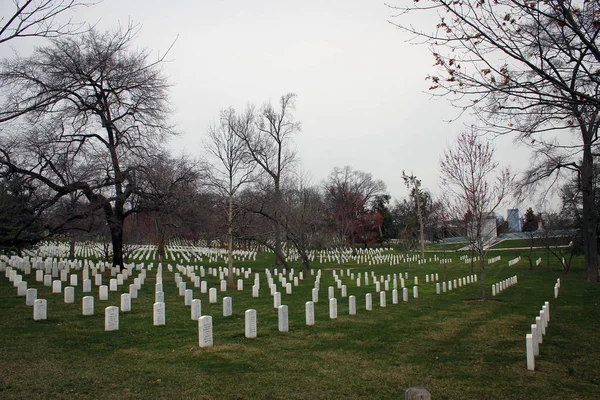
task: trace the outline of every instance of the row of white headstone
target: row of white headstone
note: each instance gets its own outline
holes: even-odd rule
[[[37,288],[27,288],[27,282],[23,280],[23,276],[18,274],[18,270],[11,267],[4,266],[4,271],[5,275],[17,288],[17,297],[25,296],[26,306],[33,306],[33,320],[47,320],[47,299],[37,299]],[[63,291],[62,282],[66,280],[66,274],[67,270],[60,270],[61,274],[62,280],[51,280],[52,276],[47,274],[43,275],[44,286],[52,286],[52,294],[64,293],[64,303],[69,304],[74,303],[75,293],[75,288],[78,282],[78,274],[71,274],[69,277],[69,283],[73,286],[66,286]],[[139,277],[135,278],[134,283],[129,285],[129,293],[125,293],[121,295],[121,305],[120,309],[124,312],[131,311],[131,298],[137,298],[137,294],[146,277],[146,270],[141,269]],[[82,315],[94,315],[94,297],[85,295],[82,299]],[[123,284],[123,279],[128,279],[129,275],[132,272],[125,269],[123,274],[119,274],[120,279],[110,279],[110,291],[117,291],[119,284]],[[109,287],[105,285],[100,285],[99,290],[99,296],[100,300],[108,300]],[[83,292],[91,292],[91,283],[90,279],[83,279]],[[39,272],[43,274],[44,270],[36,270],[36,280],[40,281]],[[87,272],[89,272],[86,267],[83,273],[85,278]],[[96,277],[101,277],[101,275],[96,275]]]
[[[535,357],[540,356],[539,345],[543,343],[543,338],[546,334],[546,329],[550,320],[550,308],[549,303],[547,300],[536,318],[536,323],[531,325],[531,333],[526,334],[527,369],[532,371],[535,370]]]
[[[509,259],[508,266],[511,266],[519,262],[520,260],[521,262],[521,258],[520,256],[514,259],[510,260]]]
[[[501,256],[499,255],[500,256],[493,257],[489,259],[488,260],[488,264],[491,264],[497,262],[501,260]]]
[[[460,287],[473,283],[477,282],[477,275],[473,274],[474,275],[469,275],[458,279],[450,280],[447,282],[442,282],[441,286],[440,283],[436,283],[436,294],[446,293],[447,291],[451,291]]]
[[[492,296],[495,296],[505,290],[509,287],[518,283],[518,280],[517,275],[512,276],[512,277],[505,279],[500,282],[491,285],[492,292]]]

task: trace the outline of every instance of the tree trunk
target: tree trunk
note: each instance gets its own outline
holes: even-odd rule
[[[487,301],[486,296],[485,275],[485,267],[484,258],[481,254],[480,257],[480,277],[481,285],[482,297],[482,301]]]
[[[581,168],[581,175],[580,182],[582,194],[583,211],[582,212],[582,232],[584,252],[584,259],[586,270],[586,282],[599,282],[598,265],[598,256],[596,232],[597,228],[597,211],[595,207],[593,180],[593,157],[590,145],[586,144],[583,150],[583,158]]]
[[[111,239],[113,250],[113,260],[112,264],[114,268],[115,266],[119,272],[122,270],[123,264],[123,235],[122,224],[116,223],[118,224],[111,224],[110,231],[111,235]]]
[[[228,279],[227,277],[228,286],[233,286],[233,224],[233,198],[231,182],[230,183],[230,189],[228,209],[228,231],[227,235],[228,243],[227,242],[228,250]]]
[[[420,245],[421,259],[424,260],[424,225],[423,218],[421,210],[420,197],[418,186],[415,183],[415,192],[417,207],[417,214],[420,227]]]
[[[281,227],[280,222],[281,214],[280,210],[281,206],[281,194],[279,178],[277,178],[274,183],[275,185],[275,264],[278,265],[284,264],[285,268],[288,269],[287,263],[281,255],[283,254],[282,248],[281,237]]]
[[[69,258],[70,260],[74,260],[75,258],[75,238],[71,236],[69,239]]]

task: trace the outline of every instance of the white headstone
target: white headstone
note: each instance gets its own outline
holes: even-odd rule
[[[286,305],[282,305],[278,307],[278,327],[280,332],[288,332],[289,329],[288,324],[288,306]]]
[[[131,311],[131,297],[129,293],[124,293],[122,294],[121,295],[121,303],[120,308],[121,312],[127,312]]]
[[[371,293],[367,293],[365,298],[366,308],[367,311],[371,311],[372,309],[372,297]]]
[[[414,286],[413,289],[413,296],[414,298],[418,298],[418,286]]]
[[[536,324],[532,324],[531,327],[531,332],[533,340],[533,350],[534,356],[539,356],[539,343],[537,340],[537,328]]]
[[[224,297],[223,300],[223,315],[224,317],[233,315],[232,314],[232,298],[230,297]]]
[[[61,293],[62,291],[62,281],[60,280],[54,280],[52,283],[52,293]]]
[[[115,306],[110,306],[105,308],[105,331],[111,331],[119,329],[119,308]]]
[[[118,289],[117,279],[113,278],[111,278],[109,282],[109,291],[117,291]]]
[[[64,290],[64,303],[65,303],[69,304],[74,303],[74,287],[70,286],[66,286]]]
[[[156,302],[153,306],[153,324],[154,326],[158,326],[165,325],[166,323],[166,314],[165,303],[160,302]]]
[[[245,311],[245,338],[257,338],[257,313],[255,309],[250,309]]]
[[[399,300],[398,299],[398,291],[397,289],[393,289],[392,292],[392,303],[394,304],[398,304]]]
[[[404,288],[402,289],[403,293],[403,301],[406,302],[408,301],[408,288]]]
[[[90,279],[84,279],[83,282],[83,290],[81,290],[85,293],[88,293],[92,291],[92,283]]]
[[[193,298],[193,290],[191,289],[186,289],[184,295],[184,305],[187,306],[191,306]]]
[[[27,290],[28,290],[26,281],[22,281],[17,284],[17,296],[22,297],[26,296]]]
[[[279,292],[275,292],[273,296],[273,305],[275,309],[278,309],[281,304],[281,293]]]
[[[259,296],[259,286],[255,284],[252,287],[252,297],[254,298],[258,298]]]
[[[99,288],[99,299],[102,300],[108,300],[108,287],[105,285],[101,285]]]
[[[155,293],[155,303],[164,303],[164,292],[160,291],[156,292]]]
[[[207,285],[207,281],[201,281],[200,285],[201,291],[201,293],[207,293],[208,289]]]
[[[215,288],[210,288],[209,291],[209,303],[211,303],[212,304],[217,303],[217,289]],[[211,319],[211,323],[212,325],[212,321]]]
[[[202,316],[198,319],[199,339],[199,347],[208,347],[213,346],[213,334],[212,317],[208,315],[204,315],[206,316]]]
[[[312,301],[313,303],[317,303],[318,301],[318,290],[317,288],[313,288],[312,291]]]
[[[309,301],[305,303],[305,309],[306,325],[314,325],[315,321],[314,314],[314,303],[311,301]]]
[[[29,306],[33,306],[35,301],[37,298],[37,289],[33,288],[29,288],[26,292],[26,305]]]
[[[526,334],[526,353],[527,365],[527,369],[533,371],[535,370],[535,360],[533,348],[533,338],[532,334]]]
[[[378,294],[380,294],[380,307],[386,307],[386,292],[384,291],[382,291]]]
[[[71,274],[69,280],[70,278],[70,286],[77,286],[78,282],[78,276],[75,274]]]
[[[137,299],[138,297],[138,289],[136,285],[134,284],[130,284],[129,287],[129,293],[131,298],[133,299]]]
[[[336,319],[337,317],[337,300],[336,298],[333,298],[329,299],[329,309],[330,319]]]
[[[93,315],[94,315],[94,297],[92,296],[84,296],[82,299],[82,315],[86,316]]]
[[[37,299],[34,301],[33,310],[33,319],[37,321],[38,320],[46,320],[47,318],[47,300],[45,299]]]
[[[191,303],[191,319],[195,321],[197,321],[201,316],[201,300],[199,299],[193,299]]]

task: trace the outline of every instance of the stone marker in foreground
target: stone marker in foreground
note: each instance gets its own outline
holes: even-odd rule
[[[354,295],[350,295],[352,296],[349,296],[349,315],[356,315],[356,298]]]
[[[33,310],[33,319],[37,321],[40,320],[46,320],[47,318],[47,300],[45,299],[37,299],[34,301]]]
[[[64,303],[69,304],[74,303],[74,287],[70,286],[66,286],[64,290]]]
[[[245,338],[257,338],[257,313],[255,309],[250,309],[245,311]]]
[[[84,296],[82,299],[82,315],[86,316],[93,315],[94,315],[94,297],[92,296]]]
[[[166,316],[165,303],[161,302],[156,302],[153,306],[153,325],[156,326],[161,326],[166,324]]]
[[[305,303],[306,325],[312,326],[315,322],[314,317],[314,303],[311,301],[309,301]]]
[[[288,332],[289,329],[288,324],[288,306],[286,305],[282,305],[278,307],[278,327],[280,332]]]
[[[209,291],[209,303],[211,303],[212,304],[217,303],[217,289],[215,288],[210,288]],[[212,322],[212,319],[211,320]]]
[[[127,312],[131,311],[131,297],[129,293],[123,293],[120,298],[121,302],[120,307],[121,312]]]
[[[232,298],[228,296],[223,298],[223,315],[224,317],[231,316],[232,314]]]
[[[199,346],[202,347],[208,347],[213,346],[213,332],[212,317],[208,315],[204,315],[198,319],[198,324]]]
[[[26,305],[29,306],[33,306],[35,301],[37,298],[37,289],[33,288],[29,288],[26,292]]]
[[[371,293],[367,293],[365,297],[365,304],[367,312],[372,310],[372,297]]]
[[[111,331],[119,329],[119,308],[115,306],[110,306],[105,308],[105,331]]]
[[[333,298],[329,299],[329,309],[330,319],[336,319],[337,317],[337,300],[334,296]]]
[[[423,387],[409,387],[405,392],[404,400],[431,400],[431,396],[429,392]]]
[[[533,338],[532,334],[526,334],[526,351],[527,369],[532,371],[535,370],[535,361],[533,343]]]
[[[201,316],[201,300],[199,299],[193,299],[191,305],[191,319],[195,321],[197,321]]]

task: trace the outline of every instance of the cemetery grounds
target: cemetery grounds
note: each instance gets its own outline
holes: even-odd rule
[[[481,294],[479,281],[436,294],[435,282],[426,282],[426,275],[437,273],[441,284],[445,267],[431,257],[441,257],[441,249],[434,249],[424,264],[406,261],[395,264],[347,260],[313,260],[314,275],[310,274],[287,294],[275,274],[272,255],[259,253],[255,259],[237,259],[233,267],[253,271],[244,279],[244,290],[228,287],[215,304],[183,275],[195,298],[201,300],[203,315],[213,316],[213,347],[199,347],[198,322],[190,319],[190,306],[185,306],[175,282],[176,265],[209,268],[225,267],[225,260],[186,259],[174,250],[173,259],[163,261],[163,280],[166,314],[165,326],[153,326],[157,261],[153,259],[131,260],[147,269],[147,276],[129,312],[120,312],[118,331],[104,331],[104,308],[120,305],[120,297],[140,272],[134,267],[132,276],[105,300],[100,302],[95,284],[91,293],[81,293],[82,270],[70,272],[79,274],[73,304],[65,304],[62,296],[36,280],[35,271],[22,277],[30,288],[37,288],[37,299],[47,299],[47,320],[34,321],[32,309],[2,271],[0,275],[0,399],[135,399],[139,398],[194,399],[334,399],[338,398],[401,399],[409,386],[424,386],[435,399],[596,399],[600,397],[600,284],[585,284],[582,257],[574,258],[572,270],[565,276],[555,259],[548,262],[544,251],[535,252],[534,259],[542,256],[542,264],[530,270],[524,251],[490,251],[489,258],[501,255],[501,260],[485,266],[488,302],[477,301]],[[525,338],[546,300],[550,305],[550,321],[535,361],[535,371],[527,371]],[[392,304],[392,282],[386,294],[386,307],[382,307],[371,276],[384,279],[407,275],[408,300]],[[264,272],[269,267],[289,313],[289,332],[278,331],[278,317]],[[459,260],[459,252],[445,255],[453,260],[446,265],[447,282],[472,275],[470,263]],[[311,300],[314,281],[320,269],[319,301],[314,305],[315,325],[305,325],[305,303]],[[257,338],[249,339],[244,336],[244,314],[247,309],[257,309]],[[342,297],[334,281],[334,272],[347,287],[347,294],[356,296],[356,315],[348,315],[348,297]],[[333,286],[338,305],[338,318],[329,319],[328,286]],[[518,282],[492,297],[491,285],[516,275]],[[95,314],[82,316],[82,296],[94,295]],[[232,297],[233,316],[223,317],[222,296]],[[261,277],[259,298],[251,297],[255,272]],[[206,275],[208,287],[220,288],[218,276]],[[373,311],[365,310],[365,294],[372,293]],[[357,287],[356,276],[366,274],[371,282]],[[554,298],[554,286],[558,278],[562,281],[558,298]],[[413,297],[414,276],[418,277],[418,298]],[[521,255],[523,260],[509,267],[508,261]],[[112,277],[108,268],[103,275],[103,284]],[[301,264],[292,262],[297,277]]]

